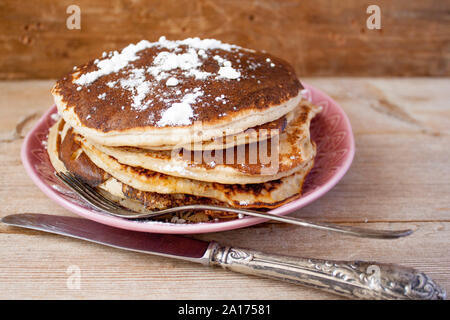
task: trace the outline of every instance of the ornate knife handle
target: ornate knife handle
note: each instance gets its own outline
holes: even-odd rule
[[[414,269],[391,264],[382,264],[375,262],[351,261],[330,261],[269,254],[252,250],[222,246],[217,243],[212,242],[209,248],[209,264],[238,272],[281,280],[311,287],[352,298],[363,299],[445,299],[447,293],[425,274]]]

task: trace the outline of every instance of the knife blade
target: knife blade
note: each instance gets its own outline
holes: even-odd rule
[[[112,227],[89,220],[75,217],[62,216],[39,214],[15,214],[4,217],[0,220],[4,223],[13,226],[20,227],[52,233],[79,239],[121,249],[144,253],[149,253],[162,256],[203,263],[208,262],[203,257],[210,244],[207,242],[184,237],[165,234],[157,234],[131,231]]]
[[[281,280],[322,290],[352,298],[365,299],[445,299],[447,292],[425,274],[412,268],[374,262],[354,261],[334,261],[270,254],[248,249],[223,246],[215,242],[208,242],[185,237],[163,234],[155,234],[119,229],[81,218],[30,213],[9,215],[1,219],[3,223],[13,226],[20,227],[52,233],[88,241],[116,248],[185,260],[211,266],[219,266],[232,271]]]

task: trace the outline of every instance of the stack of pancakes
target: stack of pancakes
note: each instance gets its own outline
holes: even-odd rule
[[[192,38],[172,42],[162,37],[156,42],[143,41],[125,47],[122,51],[105,53],[97,59],[78,67],[58,81],[52,90],[60,118],[50,130],[48,138],[48,152],[52,163],[57,171],[68,171],[97,189],[107,197],[132,210],[143,212],[190,204],[211,204],[235,207],[263,209],[275,208],[300,196],[304,180],[313,165],[316,148],[310,137],[309,128],[311,120],[320,110],[301,97],[302,87],[292,67],[286,62],[269,54],[223,43],[217,40]],[[235,218],[234,214],[212,211],[182,213],[178,218],[188,221],[202,221]]]

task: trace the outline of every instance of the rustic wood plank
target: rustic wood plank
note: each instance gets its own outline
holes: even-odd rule
[[[38,232],[23,235],[21,229],[11,228],[2,228],[0,232],[0,298],[6,299],[27,298],[48,298],[155,299],[335,299],[336,296],[277,281],[252,277],[172,259],[133,253],[76,240]],[[420,228],[410,238],[390,241],[361,239],[296,228],[291,226],[265,224],[257,227],[206,235],[200,235],[196,237],[209,240],[213,239],[229,245],[254,248],[274,253],[329,259],[354,259],[396,263],[420,269],[427,273],[448,290],[450,286],[450,258],[448,254],[448,240],[450,236],[450,223],[398,223],[395,227],[404,228]],[[78,266],[81,272],[81,289],[68,289],[66,283],[68,276],[66,272],[69,266]],[[383,223],[374,223],[372,227],[385,228],[390,226]]]
[[[381,8],[381,30],[369,30],[366,26],[368,4],[357,0],[344,1],[314,0],[305,1],[291,0],[280,1],[224,0],[155,0],[151,1],[107,0],[93,2],[86,0],[76,1],[81,9],[81,30],[67,30],[66,25],[66,9],[73,1],[27,1],[18,3],[12,0],[4,0],[0,5],[0,79],[52,78],[58,77],[71,70],[74,65],[83,63],[107,50],[114,50],[142,39],[157,40],[162,34],[171,39],[181,39],[189,36],[210,37],[256,49],[263,49],[284,58],[293,64],[300,76],[360,75],[377,76],[383,75],[422,76],[432,75],[437,76],[450,75],[450,34],[448,26],[448,14],[450,6],[449,1],[415,1],[405,0],[393,1],[383,0],[374,2]]]
[[[240,230],[194,236],[206,240],[216,240],[227,244],[286,254],[332,259],[358,259],[397,263],[418,268],[428,273],[449,291],[450,285],[450,259],[448,244],[450,240],[449,197],[450,192],[449,139],[450,122],[449,92],[450,79],[434,79],[308,78],[304,80],[328,93],[339,102],[348,114],[355,133],[357,151],[353,165],[341,182],[321,199],[293,214],[295,215],[325,221],[378,228],[413,228],[417,231],[410,237],[393,241],[361,239],[274,223],[268,223]],[[151,298],[282,299],[334,299],[332,295],[270,280],[253,278],[220,270],[215,270],[189,263],[121,251],[62,237],[0,225],[0,298]],[[37,119],[32,114],[41,114],[52,104],[49,90],[54,81],[8,81],[0,83],[0,199],[2,206],[0,216],[21,212],[36,212],[69,215],[73,214],[50,201],[27,177],[21,164],[19,155],[22,136]],[[82,274],[81,290],[69,290],[66,285],[67,277],[66,270],[70,265],[78,265]],[[22,123],[23,128],[15,135],[17,123]]]

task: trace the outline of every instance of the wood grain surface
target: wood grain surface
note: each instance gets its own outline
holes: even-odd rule
[[[199,239],[214,240],[230,245],[252,248],[267,252],[328,259],[353,260],[372,260],[414,267],[427,273],[449,292],[450,286],[450,137],[450,79],[429,79],[311,78],[304,81],[323,90],[340,103],[350,118],[356,139],[356,156],[350,169],[340,183],[322,198],[292,215],[305,218],[375,228],[412,228],[417,231],[409,237],[397,240],[362,239],[276,223],[267,223],[243,229],[211,234],[194,235]],[[271,280],[256,278],[170,259],[129,252],[53,235],[0,225],[0,298],[7,299],[25,298],[146,299],[336,299],[333,295]],[[49,91],[54,81],[0,81],[0,216],[16,213],[32,212],[65,215],[73,215],[47,198],[32,182],[21,165],[19,153],[24,134],[37,119],[53,102]],[[69,266],[77,266],[81,272],[81,289],[67,289],[68,271]]]
[[[210,37],[256,49],[265,50],[281,57],[293,64],[299,76],[393,76],[450,76],[450,2],[437,0],[377,0],[371,1],[349,0],[216,0],[103,0],[97,1],[83,0],[75,1],[81,11],[81,30],[70,30],[65,26],[69,15],[65,12],[68,6],[75,3],[71,0],[28,0],[24,1],[4,0],[0,2],[0,79],[57,78],[71,70],[74,65],[81,64],[105,51],[120,49],[130,43],[145,39],[155,41],[162,35],[175,39],[197,36],[204,38]],[[369,30],[365,24],[369,16],[366,12],[368,5],[379,5],[381,12],[381,30]]]

